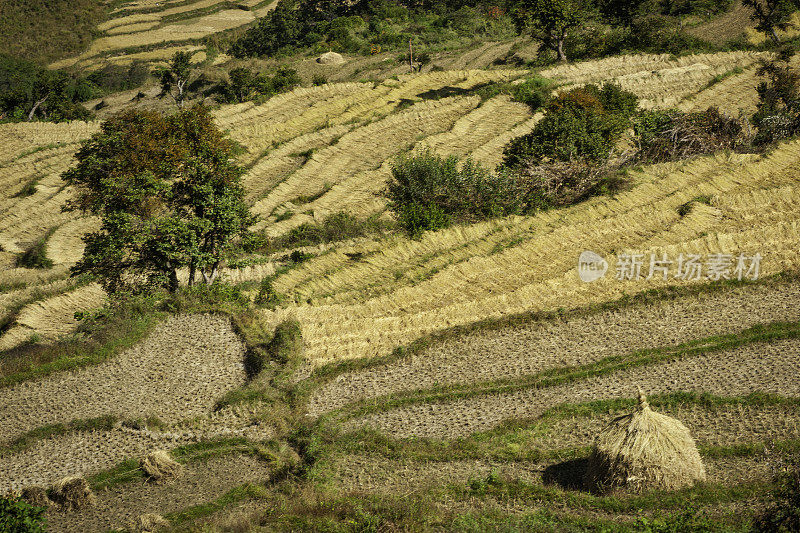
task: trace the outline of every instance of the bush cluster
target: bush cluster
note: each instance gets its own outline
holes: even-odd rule
[[[598,164],[606,161],[624,131],[629,127],[631,116],[635,113],[638,101],[635,95],[625,91],[613,84],[606,84],[601,88],[591,85],[569,91],[551,100],[547,105],[545,117],[539,122],[531,133],[513,140],[504,151],[503,166],[513,170],[534,164],[546,163],[553,160],[563,162],[581,161]]]
[[[92,114],[78,103],[98,96],[101,92],[96,86],[85,78],[68,74],[62,71],[48,69],[28,61],[0,55],[0,121],[20,121],[37,119],[58,122],[72,120],[87,120]]]
[[[390,207],[395,212],[401,225],[412,235],[428,230],[444,228],[455,222],[467,223],[492,217],[523,213],[526,209],[526,191],[515,177],[505,172],[494,174],[469,160],[461,162],[454,156],[442,158],[427,150],[416,157],[401,157],[392,168],[392,177],[386,191]]]
[[[433,44],[465,38],[510,38],[514,33],[513,25],[503,9],[498,8],[497,2],[459,2],[371,1],[341,2],[309,0],[280,0],[276,8],[233,44],[229,52],[236,57],[273,56],[302,49],[310,49],[315,52],[322,52],[330,49],[342,52],[369,54],[378,48],[385,50],[401,48],[407,49],[409,40],[413,40],[420,51]],[[417,55],[415,50],[415,60],[425,60],[424,55]],[[398,60],[409,60],[406,54]]]
[[[46,531],[45,510],[43,507],[37,507],[25,502],[22,498],[14,497],[0,497],[0,531],[11,533],[43,533]]]
[[[753,143],[760,146],[796,135],[800,132],[800,76],[788,65],[794,51],[784,48],[776,60],[763,62],[759,70],[759,75],[765,79],[756,87],[759,97],[759,105],[751,120],[758,131]]]
[[[287,67],[279,67],[271,77],[265,73],[256,73],[244,67],[233,68],[229,73],[229,81],[222,84],[219,89],[222,100],[229,103],[243,102],[260,97],[270,97],[276,94],[288,91],[301,84],[302,80],[294,69]]]

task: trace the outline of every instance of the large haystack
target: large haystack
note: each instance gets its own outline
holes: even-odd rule
[[[616,418],[598,434],[593,452],[589,460],[586,476],[587,485],[593,490],[602,491],[623,487],[635,491],[658,489],[674,490],[690,486],[706,478],[705,470],[693,439],[688,429],[679,421],[651,410],[644,394],[639,390],[639,406],[630,414]]]
[[[72,476],[63,478],[54,484],[50,492],[50,499],[65,509],[79,509],[95,503],[95,497],[86,479],[78,476]]]
[[[332,64],[336,65],[346,63],[342,55],[331,51],[323,54],[317,58],[316,62],[323,64]]]
[[[174,460],[167,450],[157,450],[147,455],[142,461],[141,465],[143,470],[149,478],[157,482],[163,482],[172,479],[177,478],[180,474],[182,470],[182,466]]]

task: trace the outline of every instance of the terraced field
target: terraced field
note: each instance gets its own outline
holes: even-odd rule
[[[148,60],[169,58],[179,47],[166,45],[173,43],[195,42],[209,35],[250,24],[273,9],[277,2],[270,0],[239,2],[238,7],[232,8],[231,3],[221,0],[200,0],[188,3],[180,2],[171,7],[169,2],[146,3],[136,2],[124,4],[111,13],[111,18],[96,28],[103,34],[91,42],[90,48],[77,56],[52,63],[51,68],[77,67],[90,68],[105,61],[126,63],[136,58]],[[131,57],[128,53],[147,54]],[[157,50],[141,50],[153,47]]]
[[[247,383],[244,367],[246,349],[227,317],[206,315],[170,317],[137,345],[97,364],[0,387],[0,491],[32,484],[47,485],[66,474],[98,475],[127,458],[227,437],[262,442],[284,435],[298,419],[324,436],[313,474],[348,493],[411,494],[470,512],[482,512],[496,504],[521,517],[535,502],[560,501],[566,488],[553,488],[553,467],[584,456],[595,432],[614,416],[629,409],[637,385],[653,395],[654,408],[683,420],[698,440],[714,495],[704,505],[715,512],[757,511],[769,472],[767,446],[793,450],[800,438],[800,343],[800,227],[799,141],[793,139],[762,155],[728,153],[635,169],[629,190],[562,209],[429,232],[414,240],[398,233],[319,246],[314,257],[289,269],[276,257],[262,257],[249,266],[224,271],[223,277],[252,293],[254,284],[268,277],[284,299],[276,309],[259,308],[248,317],[266,333],[290,318],[301,325],[304,349],[290,395],[279,378]],[[470,156],[489,168],[499,163],[506,142],[531,130],[541,117],[505,95],[484,99],[475,90],[488,83],[519,80],[529,72],[497,69],[432,72],[371,83],[336,83],[297,89],[264,102],[224,106],[215,111],[217,123],[245,148],[247,201],[262,220],[255,225],[273,238],[334,212],[389,217],[381,194],[396,156],[429,148],[443,155]],[[78,325],[74,312],[99,308],[107,299],[98,285],[68,279],[69,268],[81,257],[81,235],[97,228],[97,220],[60,211],[72,192],[59,179],[82,140],[97,131],[98,123],[0,125],[0,335],[0,351],[69,337]],[[699,110],[713,104],[732,114],[754,109],[757,63],[765,54],[735,52],[716,55],[620,57],[541,71],[565,87],[614,80],[643,98],[643,107]],[[181,510],[208,501],[239,501],[227,492],[246,482],[260,483],[271,475],[270,463],[237,453],[193,466],[187,476],[166,487],[122,480],[88,513],[50,512],[55,531],[117,528],[145,512],[169,513],[175,524],[187,519]],[[706,276],[692,281],[646,274],[651,255],[719,254],[762,256],[759,282],[710,284]],[[124,7],[88,61],[130,38],[164,30],[195,11],[189,21],[224,14],[213,2],[183,3],[150,13],[154,3],[144,0]],[[580,513],[630,521],[643,506],[631,497],[618,504],[628,511],[610,512],[603,501],[578,495]],[[115,424],[43,436],[24,446],[14,444],[45,427],[115,414]],[[611,267],[606,276],[590,285],[579,280],[576,261],[585,249],[601,254]],[[43,240],[53,268],[40,270],[14,267],[18,255]],[[518,499],[473,486],[495,470],[520,490]],[[642,279],[616,279],[616,265],[628,254],[643,254]],[[452,66],[459,69],[509,51],[493,43]],[[291,398],[288,420],[277,424],[273,400]],[[242,498],[279,507],[278,496],[246,491]],[[686,493],[672,502],[678,507],[695,493]],[[157,415],[159,424],[135,421]]]

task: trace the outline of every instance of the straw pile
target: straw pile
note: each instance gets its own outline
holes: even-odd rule
[[[339,54],[335,52],[328,52],[321,55],[316,61],[322,64],[341,64],[345,62],[344,58]]]
[[[131,530],[137,533],[152,533],[169,527],[170,523],[160,515],[151,513],[138,516],[133,522]]]
[[[64,509],[79,509],[95,503],[95,497],[86,479],[79,476],[70,476],[57,481],[53,486],[50,492],[50,498]]]
[[[162,482],[176,478],[180,475],[183,466],[176,462],[166,450],[157,450],[147,455],[142,461],[142,468],[149,478],[157,482]]]
[[[31,486],[23,489],[20,496],[29,504],[40,507],[48,507],[51,503],[45,488],[38,486]]]
[[[623,487],[635,491],[654,489],[674,490],[691,486],[696,482],[706,480],[705,470],[693,439],[685,426],[679,421],[651,410],[644,394],[640,389],[638,407],[631,414],[615,418],[598,436],[586,471],[586,483],[593,490],[602,491]]]

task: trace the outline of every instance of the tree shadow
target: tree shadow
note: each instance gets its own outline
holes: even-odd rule
[[[564,489],[575,490],[586,490],[584,479],[588,464],[588,458],[580,458],[566,461],[549,466],[544,471],[542,477],[544,484],[549,485],[557,485]]]

